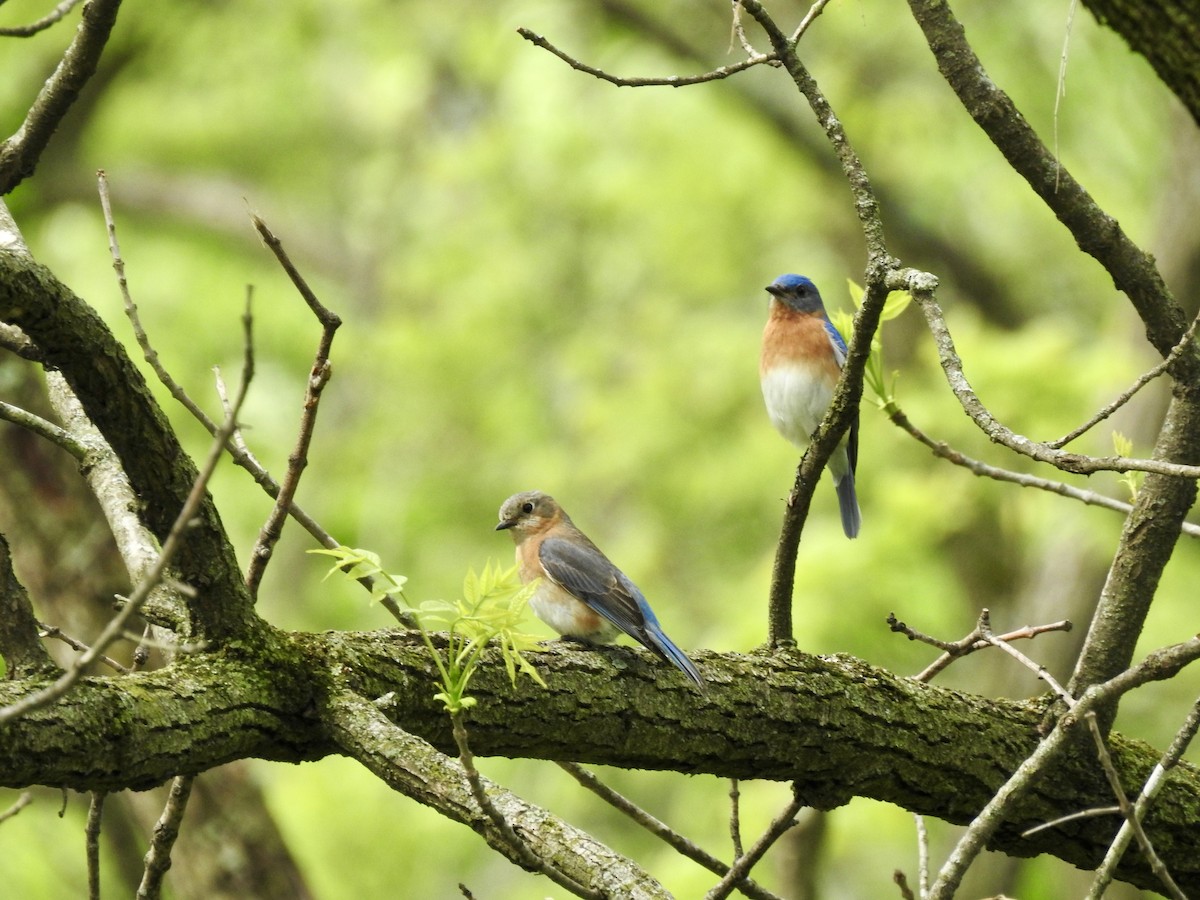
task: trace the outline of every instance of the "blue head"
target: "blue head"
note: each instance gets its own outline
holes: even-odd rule
[[[800,312],[823,312],[824,308],[821,296],[815,284],[805,276],[793,274],[783,274],[765,288],[771,294],[790,308]]]

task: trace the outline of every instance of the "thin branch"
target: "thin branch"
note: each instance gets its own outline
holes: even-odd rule
[[[274,506],[262,528],[251,554],[246,577],[246,582],[252,596],[257,596],[259,586],[274,547],[280,537],[303,472],[307,464],[307,454],[315,428],[317,412],[321,395],[332,373],[329,357],[334,336],[341,323],[340,318],[321,303],[291,261],[279,240],[258,216],[253,216],[253,222],[257,231],[272,251],[322,326],[322,333],[309,378],[295,447],[289,456],[287,469]]]
[[[0,37],[30,37],[53,26],[63,19],[81,0],[63,0],[52,11],[42,18],[24,26],[0,27]]]
[[[161,895],[163,879],[171,866],[171,852],[179,833],[180,826],[194,782],[194,776],[176,776],[172,781],[167,801],[154,829],[150,846],[144,858],[144,872],[136,894],[136,900],[158,900]]]
[[[1137,821],[1141,821],[1166,781],[1167,773],[1177,765],[1200,727],[1200,699],[1198,699],[1178,731],[1170,746],[1145,783],[1134,805],[1134,815]],[[1096,871],[1094,880],[1086,900],[1100,900],[1110,885],[1116,868],[1133,836],[1133,827],[1126,821],[1111,844],[1102,863]]]
[[[1075,821],[1090,818],[1094,818],[1112,815],[1120,815],[1121,809],[1119,805],[1096,807],[1064,815],[1025,830],[1020,834],[1023,838],[1035,835],[1042,831],[1048,830]]]
[[[100,202],[109,240],[110,251],[126,315],[131,324],[137,344],[142,351],[145,360],[174,399],[178,402],[214,436],[219,427],[190,397],[178,382],[177,383],[163,365],[156,350],[151,345],[130,292],[123,259],[117,238],[115,220],[111,205],[107,176],[105,170],[98,170],[97,177]]]
[[[358,761],[393,789],[435,810],[454,821],[463,823],[482,836],[489,846],[514,863],[523,864],[508,840],[501,835],[494,821],[480,810],[460,761],[440,752],[426,741],[394,725],[375,704],[343,688],[320,698],[320,715],[330,737],[344,754]],[[503,787],[480,776],[484,793],[506,820],[544,855],[581,880],[615,896],[634,894],[648,898],[669,896],[662,886],[638,865],[547,810],[527,802]],[[422,648],[419,658],[428,665],[429,658]]]
[[[906,874],[901,870],[898,869],[893,871],[893,881],[899,889],[902,900],[919,900],[908,884]]]
[[[178,550],[194,516],[205,498],[207,484],[222,454],[224,446],[234,426],[234,418],[228,418],[221,428],[182,508],[175,520],[159,555],[121,609],[109,622],[89,649],[76,659],[70,668],[52,684],[6,707],[0,708],[0,725],[54,701],[67,692],[89,666],[104,653],[108,646],[123,635],[128,621],[137,613],[152,591],[163,579],[167,567]],[[243,380],[236,405],[239,410],[246,394],[248,383]]]
[[[741,15],[742,8],[738,0],[732,0],[731,4],[732,10],[730,52],[732,52],[734,39],[738,42],[746,54],[751,57],[759,55],[759,51],[755,49],[746,34]]]
[[[132,301],[124,271],[124,264],[116,238],[116,228],[108,193],[108,181],[102,170],[98,175],[101,204],[109,236],[110,248],[126,314],[132,325],[135,337],[145,359],[172,397],[184,407],[211,435],[216,436],[219,429],[217,423],[212,420],[174,379],[162,364],[141,323],[136,304]],[[235,463],[249,473],[268,496],[274,499],[279,496],[280,485],[246,447],[236,427],[225,448]],[[293,501],[289,507],[289,513],[320,545],[328,549],[336,548],[340,543],[331,535],[308,513]],[[388,612],[406,627],[413,627],[413,619],[391,596],[382,598],[381,603]],[[373,578],[358,579],[370,592],[374,587]],[[223,392],[223,383],[218,379],[218,390]],[[222,397],[226,410],[230,407],[227,399]]]
[[[42,354],[32,341],[19,327],[6,323],[0,322],[0,347],[13,353],[25,360],[39,363],[43,361]],[[6,224],[7,210],[0,205],[0,250],[7,249],[5,238],[11,238],[11,235],[5,234],[2,227]]]
[[[5,195],[33,173],[51,137],[95,71],[115,23],[121,0],[92,0],[84,6],[82,17],[73,41],[64,53],[53,74],[46,80],[17,131],[0,145],[0,196]]]
[[[740,858],[744,853],[741,830],[740,805],[740,791],[738,778],[731,778],[729,794],[730,802],[730,833],[733,855],[734,859]]]
[[[868,257],[863,302],[857,313],[845,363],[831,404],[802,458],[787,502],[773,569],[768,602],[769,643],[775,647],[793,644],[792,603],[799,543],[820,473],[850,426],[861,398],[863,376],[873,334],[877,330],[884,302],[890,289],[904,289],[907,281],[928,285],[937,281],[921,272],[898,272],[898,263],[888,255],[876,197],[868,176],[841,123],[816,82],[795,53],[795,46],[757,0],[738,0],[769,37],[774,54],[812,110],[844,172],[865,239]]]
[[[33,802],[33,796],[31,792],[26,791],[21,793],[17,800],[6,810],[0,813],[0,824],[18,814]]]
[[[559,761],[558,765],[584,787],[621,812],[651,834],[665,842],[679,853],[719,876],[726,876],[730,870],[730,866],[713,856],[625,797],[605,784],[591,772],[575,763]],[[776,896],[747,877],[735,887],[745,895],[760,900],[775,900]],[[735,851],[735,859],[743,856],[739,837]]]
[[[1104,736],[1101,732],[1095,713],[1090,710],[1084,717],[1094,741],[1101,766],[1117,799],[1120,810],[1125,819],[1125,823],[1131,828],[1152,871],[1167,890],[1168,894],[1176,900],[1187,900],[1155,850],[1144,830],[1134,807],[1129,800],[1110,756]]]
[[[982,639],[1011,656],[1035,674],[1039,679],[1044,681],[1066,705],[1070,709],[1074,709],[1076,701],[1066,689],[1062,687],[1043,665],[1035,662],[1015,648],[1008,642],[1003,640],[992,633],[989,610],[985,608],[981,611],[978,626]]]
[[[1022,639],[1032,639],[1041,634],[1056,631],[1069,632],[1073,627],[1072,621],[1067,620],[1036,626],[1027,626],[986,640],[978,624],[972,632],[958,641],[949,642],[938,639],[918,631],[900,620],[892,612],[887,619],[891,631],[903,634],[909,638],[941,649],[945,652],[919,674],[911,677],[913,681],[927,683],[957,659],[1000,642],[1009,642]]]
[[[573,69],[620,87],[672,86],[681,87],[719,80],[761,64],[773,62],[775,57],[769,54],[755,55],[741,62],[728,66],[724,66],[700,75],[690,76],[678,76],[623,78],[611,74],[582,62],[554,45],[544,37],[522,26],[516,32],[527,41],[549,52],[569,65]]]
[[[61,631],[60,627],[47,625],[39,621],[40,636],[59,640],[78,652],[85,652],[89,649],[86,644],[73,638]],[[120,674],[129,674],[132,669],[105,655],[101,655],[98,660]]]
[[[1104,211],[1039,138],[1030,123],[990,75],[968,41],[962,24],[956,19],[950,4],[939,0],[908,0],[913,17],[921,29],[941,74],[969,114],[1009,163],[1073,236],[1079,247],[1098,261],[1111,276],[1117,289],[1125,293],[1142,319],[1149,341],[1164,358],[1178,344],[1186,329],[1186,317],[1170,293],[1152,257],[1128,238],[1117,220]],[[1200,356],[1192,353],[1175,361],[1181,382],[1195,383],[1200,366]]]
[[[1051,449],[1059,449],[1081,436],[1093,427],[1110,416],[1127,403],[1147,384],[1167,371],[1170,367],[1190,346],[1195,337],[1197,327],[1200,323],[1200,313],[1192,321],[1184,335],[1161,362],[1135,380],[1134,384],[1115,399],[1078,427],[1060,438],[1045,443]]]
[[[1028,792],[1040,775],[1050,767],[1071,744],[1075,721],[1087,712],[1114,702],[1117,698],[1146,683],[1172,678],[1186,666],[1200,658],[1200,636],[1187,641],[1159,649],[1147,655],[1141,662],[1103,683],[1089,687],[1078,701],[1073,712],[1060,717],[1051,731],[996,792],[967,828],[938,874],[930,890],[928,900],[949,900],[956,892],[967,870],[999,828],[1010,805]]]
[[[821,15],[830,0],[816,0],[797,28],[793,33],[791,37],[791,43],[795,46],[813,23],[817,17]],[[740,0],[738,0],[738,5],[740,5]]]
[[[0,401],[0,419],[7,421],[43,438],[64,450],[77,460],[82,461],[87,453],[87,447],[72,434],[54,423],[14,405]]]
[[[762,857],[779,838],[797,824],[796,815],[805,804],[802,799],[794,794],[793,799],[779,816],[774,819],[765,832],[747,853],[737,859],[723,879],[714,886],[705,896],[705,900],[723,900],[736,888],[738,881],[745,878]]]
[[[87,868],[88,892],[89,900],[100,900],[100,848],[99,843],[102,825],[102,815],[104,802],[108,792],[94,790],[90,795],[89,810],[85,830],[85,852]]]
[[[924,816],[914,813],[915,827],[917,836],[918,848],[919,886],[920,897],[924,900],[929,891],[930,857],[929,838]]]
[[[1193,479],[1200,478],[1200,466],[1178,464],[1164,460],[1121,457],[1098,457],[1066,452],[1016,433],[998,421],[979,399],[967,379],[942,312],[932,292],[915,289],[912,294],[925,316],[930,331],[934,338],[942,368],[951,389],[964,411],[991,440],[1032,459],[1049,464],[1061,470],[1078,474],[1091,474],[1102,471],[1141,471]]]
[[[994,480],[1042,490],[1127,515],[1134,509],[1133,505],[1094,491],[1084,490],[1064,483],[989,465],[959,452],[944,442],[934,440],[914,425],[902,410],[895,408],[889,417],[892,422],[927,447],[938,457],[965,468],[977,476],[990,478]],[[1180,526],[1181,533],[1191,537],[1200,537],[1200,525],[1184,522]],[[1045,446],[1054,448],[1053,443]],[[1074,434],[1067,437],[1073,440]]]

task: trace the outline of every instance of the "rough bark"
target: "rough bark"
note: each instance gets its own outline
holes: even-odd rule
[[[1182,102],[1196,122],[1200,125],[1200,12],[1195,3],[1178,0],[1084,0],[1083,5],[1102,23],[1122,36],[1133,50],[1143,56],[1151,65],[1160,79]]]
[[[1044,704],[989,699],[912,682],[849,657],[820,658],[798,654],[696,654],[711,690],[701,703],[685,682],[641,652],[623,648],[595,650],[556,647],[535,656],[550,689],[524,681],[511,687],[498,660],[477,677],[469,732],[477,754],[562,760],[733,777],[791,780],[809,805],[827,810],[862,795],[956,823],[968,822],[1036,745]],[[9,788],[37,784],[111,790],[147,788],[179,773],[197,773],[241,757],[296,762],[357,751],[346,739],[343,719],[328,713],[344,690],[368,700],[395,692],[382,711],[403,730],[454,756],[449,719],[434,700],[434,672],[425,650],[410,632],[382,632],[279,635],[269,656],[199,653],[156,673],[89,679],[55,706],[37,711],[0,732],[0,784]],[[1085,819],[1023,839],[1021,830],[1063,814],[1113,802],[1089,744],[1080,741],[1061,766],[1019,805],[992,845],[1018,857],[1049,853],[1085,868],[1097,864],[1119,824],[1113,818]],[[1156,847],[1186,890],[1200,891],[1200,770],[1183,765],[1156,806],[1148,824]],[[1154,748],[1113,735],[1111,748],[1126,784],[1139,784],[1159,758]],[[1131,854],[1120,877],[1150,887],[1154,882],[1140,857]],[[37,685],[18,681],[0,686],[0,703],[8,703]]]

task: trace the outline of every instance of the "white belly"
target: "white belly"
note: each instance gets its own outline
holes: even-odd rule
[[[825,414],[831,402],[833,391],[817,367],[798,364],[773,366],[761,379],[762,392],[769,417],[775,428],[788,440],[799,447],[804,448]]]
[[[546,578],[542,578],[529,605],[537,617],[561,635],[599,643],[612,642],[620,632],[616,627],[566,591]]]

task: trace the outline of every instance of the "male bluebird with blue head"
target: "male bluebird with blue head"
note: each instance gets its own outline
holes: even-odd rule
[[[530,604],[536,616],[565,638],[592,643],[609,643],[623,631],[664,660],[676,666],[704,691],[704,680],[691,660],[665,635],[641,591],[577,527],[552,497],[540,491],[527,491],[510,496],[501,506],[496,530],[511,530],[515,544],[519,575],[523,583],[541,579]]]
[[[771,295],[768,321],[764,329],[760,361],[761,388],[771,422],[784,437],[800,448],[807,443],[828,409],[847,354],[847,344],[827,316],[819,291],[808,277],[785,273],[765,288]],[[857,462],[859,419],[857,411],[848,432],[828,462],[838,498],[843,529],[848,538],[856,537],[862,524],[855,488],[855,474]]]

